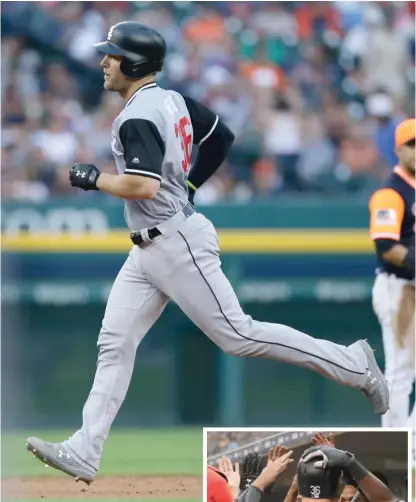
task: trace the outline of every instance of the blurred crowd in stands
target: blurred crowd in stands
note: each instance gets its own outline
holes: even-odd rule
[[[414,75],[415,69],[414,2],[68,2],[5,2],[2,6],[2,192],[5,199],[43,201],[52,196],[86,196],[82,191],[70,188],[67,171],[74,161],[95,163],[103,171],[115,172],[110,146],[110,125],[123,105],[118,95],[102,91],[103,78],[99,65],[100,57],[91,44],[105,39],[110,26],[122,20],[135,20],[152,26],[165,37],[169,49],[164,72],[159,79],[159,84],[199,99],[222,117],[236,135],[235,144],[224,166],[199,192],[195,202],[211,204],[223,201],[274,198],[289,192],[332,195],[369,192],[396,163],[393,142],[395,125],[403,118],[414,115]],[[97,192],[96,197],[107,197]]]
[[[230,451],[253,442],[273,436],[276,433],[268,432],[251,431],[237,432],[226,432],[215,431],[211,432],[207,432],[207,453],[208,457],[212,455],[225,454]]]

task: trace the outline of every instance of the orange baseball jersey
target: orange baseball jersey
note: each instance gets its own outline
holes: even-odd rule
[[[208,493],[207,502],[233,502],[233,497],[228,485],[226,477],[219,470],[212,466],[208,464],[207,473],[207,491]]]
[[[415,181],[400,166],[396,166],[385,182],[383,187],[376,191],[371,198],[369,203],[370,217],[370,236],[375,241],[378,239],[389,239],[399,242],[405,246],[414,245],[415,237]],[[398,267],[382,259],[381,254],[377,253],[379,266],[377,271],[383,271],[403,278],[410,279],[414,278],[412,272],[403,267]]]

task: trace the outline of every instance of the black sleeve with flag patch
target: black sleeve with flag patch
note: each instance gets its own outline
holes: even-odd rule
[[[129,119],[122,124],[119,131],[120,140],[124,148],[124,158],[126,167],[124,173],[128,174],[146,176],[161,180],[162,166],[165,150],[165,146],[156,125],[152,122],[144,119]]]

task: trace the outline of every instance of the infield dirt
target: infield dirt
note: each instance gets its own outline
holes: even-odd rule
[[[89,486],[81,482],[76,482],[70,479],[62,479],[55,477],[32,477],[10,478],[2,480],[2,500],[10,500],[34,498],[59,499],[78,498],[82,499],[129,498],[137,498],[156,499],[165,498],[188,499],[201,497],[202,489],[202,481],[201,477],[179,476],[158,477],[154,476],[140,477],[107,477],[99,478]]]

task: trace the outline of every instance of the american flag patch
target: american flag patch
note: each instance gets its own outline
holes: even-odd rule
[[[376,224],[386,226],[395,226],[397,223],[397,215],[395,210],[393,209],[379,209],[376,211],[375,220]]]

